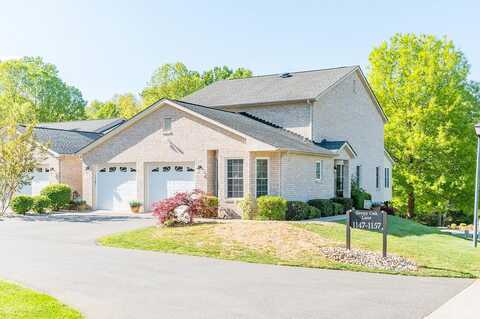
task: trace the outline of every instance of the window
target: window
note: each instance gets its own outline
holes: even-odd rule
[[[183,166],[175,166],[175,171],[178,172],[183,172]]]
[[[156,167],[152,169],[151,172],[155,172],[153,173],[158,172],[159,172],[159,167]]]
[[[256,162],[256,197],[259,197],[264,195],[268,195],[268,159],[257,159]]]
[[[380,188],[380,168],[378,165],[376,168],[376,188]]]
[[[385,184],[385,188],[389,188],[390,186],[390,170],[389,168],[385,168],[385,177],[384,175],[385,182],[384,180]]]
[[[169,172],[171,169],[171,167],[169,166],[164,166],[162,169],[163,172]]]
[[[120,172],[127,172],[128,170],[128,168],[126,167],[121,167],[119,168]]]
[[[170,132],[172,128],[172,118],[164,118],[164,131],[166,132]]]
[[[244,189],[243,174],[243,159],[228,159],[227,162],[227,198],[243,198]]]
[[[358,187],[360,187],[361,183],[361,167],[362,166],[358,165],[356,167],[356,182]]]
[[[130,168],[130,172],[136,172],[136,169],[134,168]]]
[[[186,169],[187,172],[194,172],[194,168],[187,166]]]
[[[323,160],[319,161],[318,160],[315,164],[315,176],[317,180],[322,180],[323,176]]]
[[[116,172],[116,167],[109,167],[108,171],[111,173]]]

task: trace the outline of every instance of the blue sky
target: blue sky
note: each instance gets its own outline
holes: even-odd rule
[[[480,1],[303,1],[227,1],[122,1],[46,1],[4,1],[0,8],[0,59],[25,56],[41,56],[48,62],[56,64],[63,79],[81,90],[86,99],[108,99],[116,93],[140,92],[157,66],[169,62],[182,61],[190,68],[201,71],[217,65],[242,66],[251,69],[256,74],[262,74],[359,64],[365,69],[371,49],[397,32],[426,33],[448,37],[465,53],[472,67],[471,79],[480,81],[480,22],[478,17]]]

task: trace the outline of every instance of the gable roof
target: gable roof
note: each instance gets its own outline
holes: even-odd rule
[[[284,102],[288,101],[293,102],[297,102],[314,99],[323,92],[358,68],[358,66],[348,66],[342,67],[309,71],[285,73],[290,76],[282,76],[282,74],[277,74],[258,76],[254,76],[249,78],[217,81],[210,85],[183,98],[184,101],[197,104],[213,107],[235,106],[268,103]]]
[[[161,99],[129,120],[113,129],[113,130],[78,152],[80,154],[87,152],[99,144],[120,132],[124,129],[162,106],[162,105],[167,104],[211,122],[242,136],[247,136],[272,146],[279,150],[285,150],[297,152],[323,154],[329,156],[335,155],[335,153],[322,147],[307,139],[305,139],[299,135],[249,115],[221,110],[204,106],[177,100]]]
[[[347,148],[352,153],[353,157],[356,157],[357,155],[356,151],[354,149],[348,141],[329,141],[325,139],[324,138],[321,142],[317,143],[316,144],[322,147],[336,152],[339,153],[342,149]]]
[[[104,134],[92,132],[76,131],[57,129],[51,128],[35,127],[33,130],[34,139],[41,144],[48,145],[48,149],[58,154],[74,154],[89,144],[101,137]],[[20,130],[24,129],[24,126],[19,126]]]
[[[115,118],[111,119],[89,120],[70,121],[64,122],[58,122],[40,123],[36,126],[40,127],[65,130],[76,131],[103,133],[124,122],[125,120],[121,118]]]

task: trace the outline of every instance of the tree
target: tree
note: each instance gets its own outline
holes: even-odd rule
[[[477,120],[480,107],[478,99],[475,95],[476,85],[468,82],[469,66],[463,54],[447,38],[439,39],[429,35],[397,34],[388,41],[373,49],[369,57],[370,65],[369,80],[378,99],[390,120],[385,127],[385,141],[386,147],[396,160],[394,175],[395,204],[407,212],[408,217],[413,218],[416,211],[427,213],[459,209],[466,211],[472,208],[475,156],[475,137],[472,124]]]
[[[106,102],[101,102],[97,100],[92,101],[86,109],[86,114],[89,119],[105,119],[121,117],[126,119],[130,118],[141,110],[141,104],[135,96],[130,93],[120,95],[116,95],[110,100]]]
[[[145,105],[149,105],[162,98],[180,99],[218,80],[231,79],[250,77],[252,72],[244,68],[239,68],[235,70],[231,69],[226,66],[220,67],[215,67],[202,73],[188,69],[183,63],[179,62],[172,64],[164,64],[157,69],[152,76],[146,88],[142,91],[141,96],[143,97]]]
[[[7,110],[20,105],[27,105],[29,112],[34,115],[34,119],[38,122],[63,121],[84,118],[84,108],[86,104],[81,93],[77,88],[67,85],[59,76],[57,68],[53,64],[45,63],[40,57],[25,57],[20,59],[0,61],[0,105],[4,105],[0,112],[1,117]]]
[[[9,207],[13,196],[25,185],[31,181],[31,177],[29,173],[34,170],[43,159],[46,151],[45,147],[35,143],[33,136],[33,123],[23,128],[17,125],[17,115],[10,112],[6,117],[0,121],[0,216],[4,215]]]

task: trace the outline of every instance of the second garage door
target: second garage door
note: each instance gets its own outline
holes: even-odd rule
[[[149,166],[147,170],[148,174],[148,204],[147,209],[152,209],[152,204],[159,201],[172,196],[179,192],[188,192],[195,189],[195,171],[193,163],[191,164],[175,164],[153,165]]]
[[[46,167],[36,167],[31,174],[31,180],[28,185],[24,185],[18,193],[25,195],[39,195],[41,191],[45,186],[49,185],[49,179],[50,169]]]
[[[112,210],[125,211],[129,210],[129,202],[137,199],[136,169],[133,167],[125,165],[112,166],[104,167],[98,170],[96,175],[97,179],[97,200],[97,209]]]

